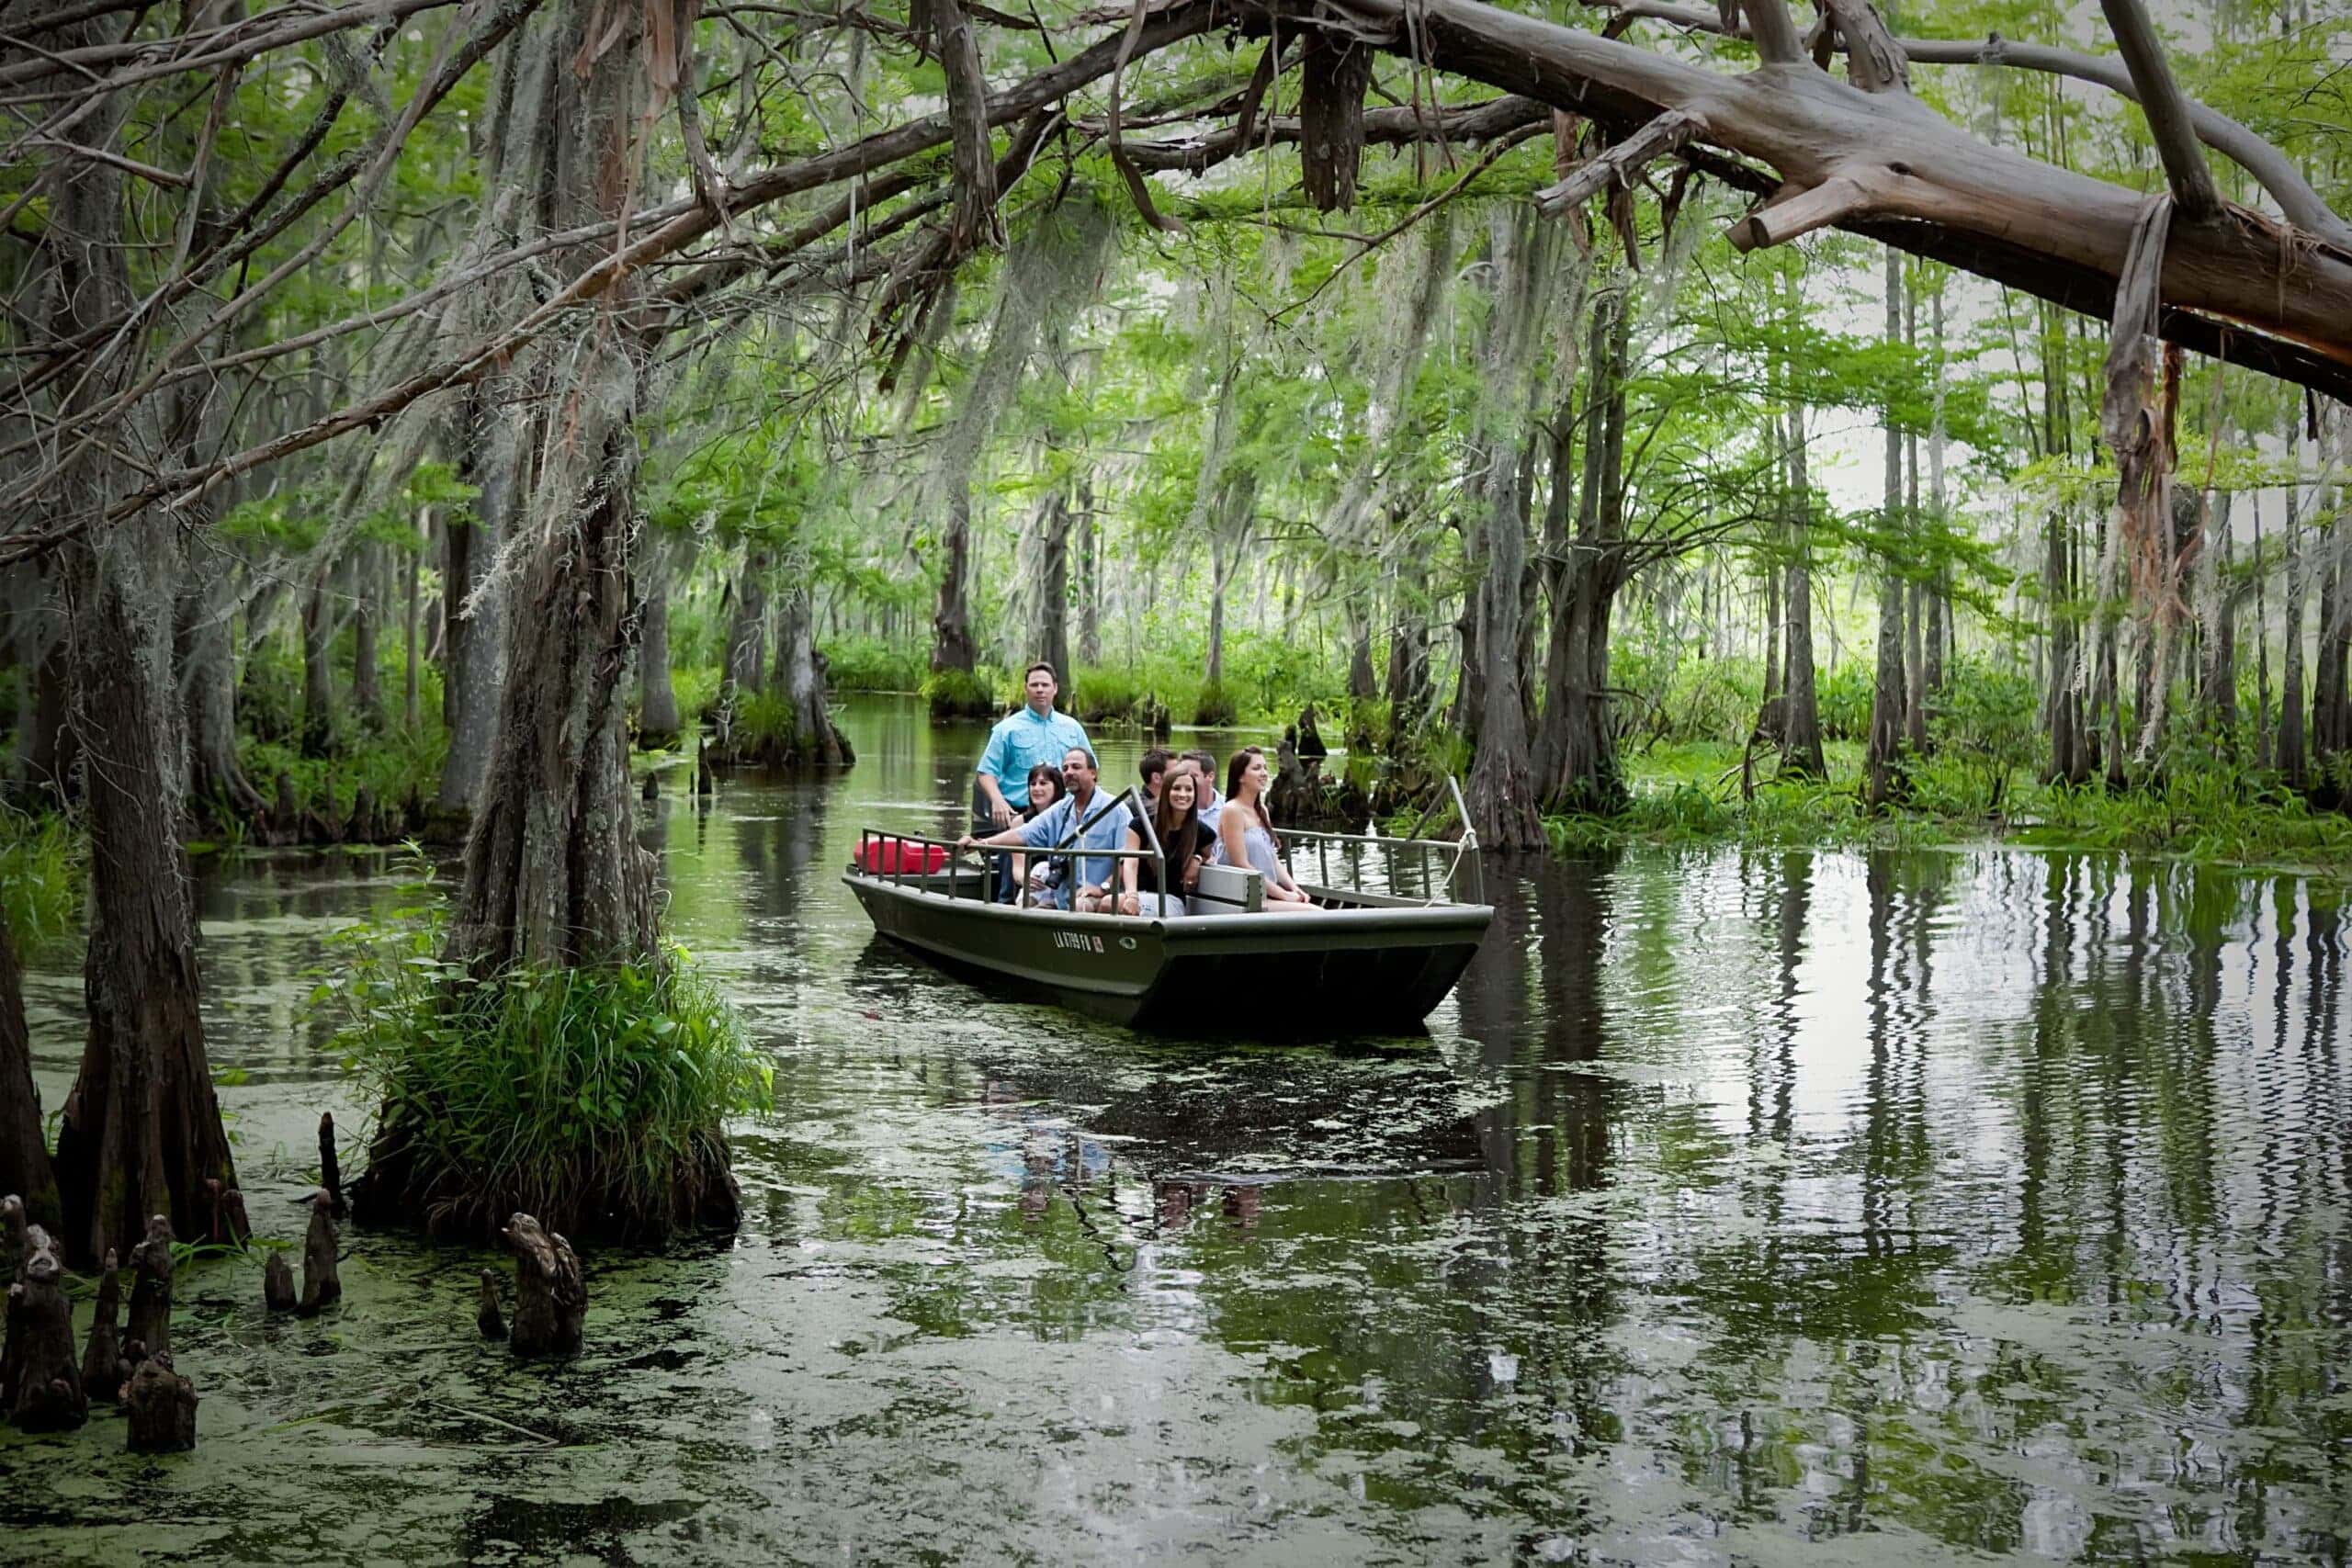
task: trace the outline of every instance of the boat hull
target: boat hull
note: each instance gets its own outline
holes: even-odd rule
[[[944,894],[945,878],[894,881],[853,874],[845,878],[880,933],[958,975],[1121,1024],[1159,1032],[1290,1037],[1403,1033],[1415,1030],[1452,987],[1474,955],[1493,912],[1487,906],[1348,908],[1306,916],[1264,913],[1167,919],[1126,919],[1017,908]]]

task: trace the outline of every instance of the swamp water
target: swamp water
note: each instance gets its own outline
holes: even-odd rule
[[[126,1455],[116,1416],[59,1438],[0,1434],[0,1557],[11,1561],[1117,1561],[1879,1562],[2017,1558],[2344,1561],[2352,1534],[2352,1028],[2341,884],[2027,852],[1645,852],[1579,863],[1488,862],[1497,920],[1473,969],[1421,1036],[1311,1048],[1158,1042],[967,988],[876,942],[838,876],[863,825],[935,829],[964,797],[979,733],[931,730],[909,703],[852,704],[857,769],[824,783],[729,785],[707,811],[673,792],[648,819],[666,868],[671,928],[726,985],[777,1066],[778,1115],[734,1137],[746,1219],[733,1243],[650,1257],[591,1254],[588,1350],[571,1363],[519,1367],[472,1330],[480,1253],[352,1230],[342,1308],[311,1322],[265,1317],[257,1260],[202,1261],[181,1271],[175,1344],[202,1396],[197,1452],[159,1461]],[[398,900],[383,859],[254,854],[206,874],[202,903],[208,1035],[256,1227],[299,1239],[320,1110],[353,1130],[364,1113],[299,1010],[334,927]],[[78,1054],[79,981],[67,961],[28,980],[40,1087],[58,1105]],[[1106,778],[1132,776],[1133,743],[1104,747]]]

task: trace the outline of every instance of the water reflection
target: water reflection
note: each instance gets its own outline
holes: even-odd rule
[[[720,975],[775,1056],[783,1113],[737,1138],[748,1225],[733,1247],[595,1260],[590,1354],[570,1368],[516,1370],[467,1338],[472,1258],[358,1235],[342,1320],[269,1325],[242,1264],[192,1269],[186,1354],[207,1390],[203,1449],[169,1467],[131,1466],[112,1438],[0,1439],[0,1476],[78,1449],[75,1488],[0,1486],[13,1552],[133,1551],[157,1525],[221,1556],[715,1555],[1119,1558],[1190,1549],[1301,1560],[1779,1561],[1951,1554],[2343,1559],[2351,1535],[2352,1133],[2341,884],[2079,857],[1997,853],[1638,852],[1579,862],[1489,860],[1493,932],[1425,1038],[1307,1048],[1155,1041],[964,987],[873,938],[837,877],[861,829],[951,825],[978,734],[933,730],[910,705],[859,705],[853,773],[809,785],[735,781],[707,808],[674,792],[648,814],[677,935]],[[257,1219],[290,1235],[317,1110],[356,1111],[296,1009],[328,926],[398,897],[382,861],[253,856],[205,888],[207,1010]],[[51,1105],[72,1072],[75,980],[55,968],[34,976],[38,1067]],[[1133,742],[1103,745],[1106,778],[1133,773]],[[307,1506],[366,1487],[366,1517]]]

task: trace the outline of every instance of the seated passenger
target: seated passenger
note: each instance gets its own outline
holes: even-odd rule
[[[1197,782],[1188,761],[1181,759],[1170,765],[1163,777],[1159,798],[1149,820],[1173,885],[1163,891],[1159,883],[1159,862],[1148,856],[1118,862],[1121,889],[1117,911],[1124,915],[1152,914],[1164,917],[1186,914],[1188,898],[1215,844],[1211,834],[1201,825],[1196,811]],[[1128,828],[1125,848],[1138,852],[1151,849],[1140,822]]]
[[[1264,908],[1269,911],[1316,912],[1316,907],[1292,879],[1281,862],[1264,797],[1272,777],[1262,751],[1252,746],[1234,754],[1228,769],[1226,803],[1219,816],[1217,848],[1212,863],[1256,868],[1264,881]]]
[[[1052,762],[1040,762],[1031,769],[1027,778],[1027,805],[1019,811],[1022,823],[1032,821],[1063,795],[1061,770]],[[1060,884],[1065,867],[1057,862],[1041,862],[1036,873],[1037,880],[1031,885],[1027,857],[1017,855],[1011,857],[1011,876],[998,902],[1012,902],[1012,888],[1029,883],[1036,892]]]
[[[1218,770],[1216,757],[1206,750],[1198,750],[1183,755],[1193,762],[1199,777],[1201,800],[1198,810],[1204,826],[1213,838],[1216,835],[1224,799],[1215,784]]]
[[[1080,913],[1111,913],[1114,896],[1110,890],[1114,859],[1106,852],[1121,846],[1132,817],[1124,802],[1107,801],[1096,790],[1097,766],[1092,752],[1073,745],[1064,756],[1061,772],[1066,793],[1034,819],[980,840],[967,833],[958,840],[960,849],[1001,848],[1057,849],[1069,840],[1072,851],[1091,852],[1031,857],[1035,861],[1052,860],[1077,865],[1075,896],[1067,906]],[[1046,888],[1032,901],[1052,908],[1063,908],[1063,888]],[[1040,872],[1035,868],[1029,873],[1033,894]]]
[[[1173,759],[1170,752],[1159,749],[1153,749],[1144,754],[1139,766],[1141,794],[1147,812],[1156,809],[1164,777]]]

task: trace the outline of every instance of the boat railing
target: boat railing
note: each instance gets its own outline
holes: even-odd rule
[[[1155,863],[1159,888],[1168,887],[1165,853],[1148,819],[1129,788],[1102,804],[1053,846],[976,846],[976,852],[991,867],[999,856],[1062,862],[1073,873],[1078,860],[1147,861]],[[944,851],[943,867],[952,872],[963,849],[961,840],[868,828],[861,830],[854,873],[902,886],[910,882],[927,886],[938,873],[910,865],[910,859],[927,863],[928,855],[910,857],[907,849]],[[1080,835],[1122,804],[1127,805],[1149,847],[1141,850],[1084,848],[1078,843]],[[1017,906],[1026,908],[1032,901],[1028,877],[1023,876],[1016,896]],[[961,879],[950,874],[943,889],[950,899],[961,897]],[[994,876],[983,882],[976,897],[982,902],[994,902]],[[880,847],[888,842],[901,846],[889,854],[890,869],[874,870],[886,860]]]
[[[1451,902],[1484,904],[1482,863],[1476,854],[1477,840],[1457,783],[1448,777],[1453,802],[1464,826],[1460,839],[1393,838],[1374,833],[1348,834],[1294,829],[1277,829],[1277,840],[1296,850],[1287,856],[1296,875],[1301,852],[1311,852],[1316,857],[1318,886],[1339,892],[1383,894],[1431,906]],[[1384,886],[1367,886],[1365,872],[1373,852],[1378,852]],[[1332,851],[1340,850],[1338,867],[1345,881],[1333,881]]]

